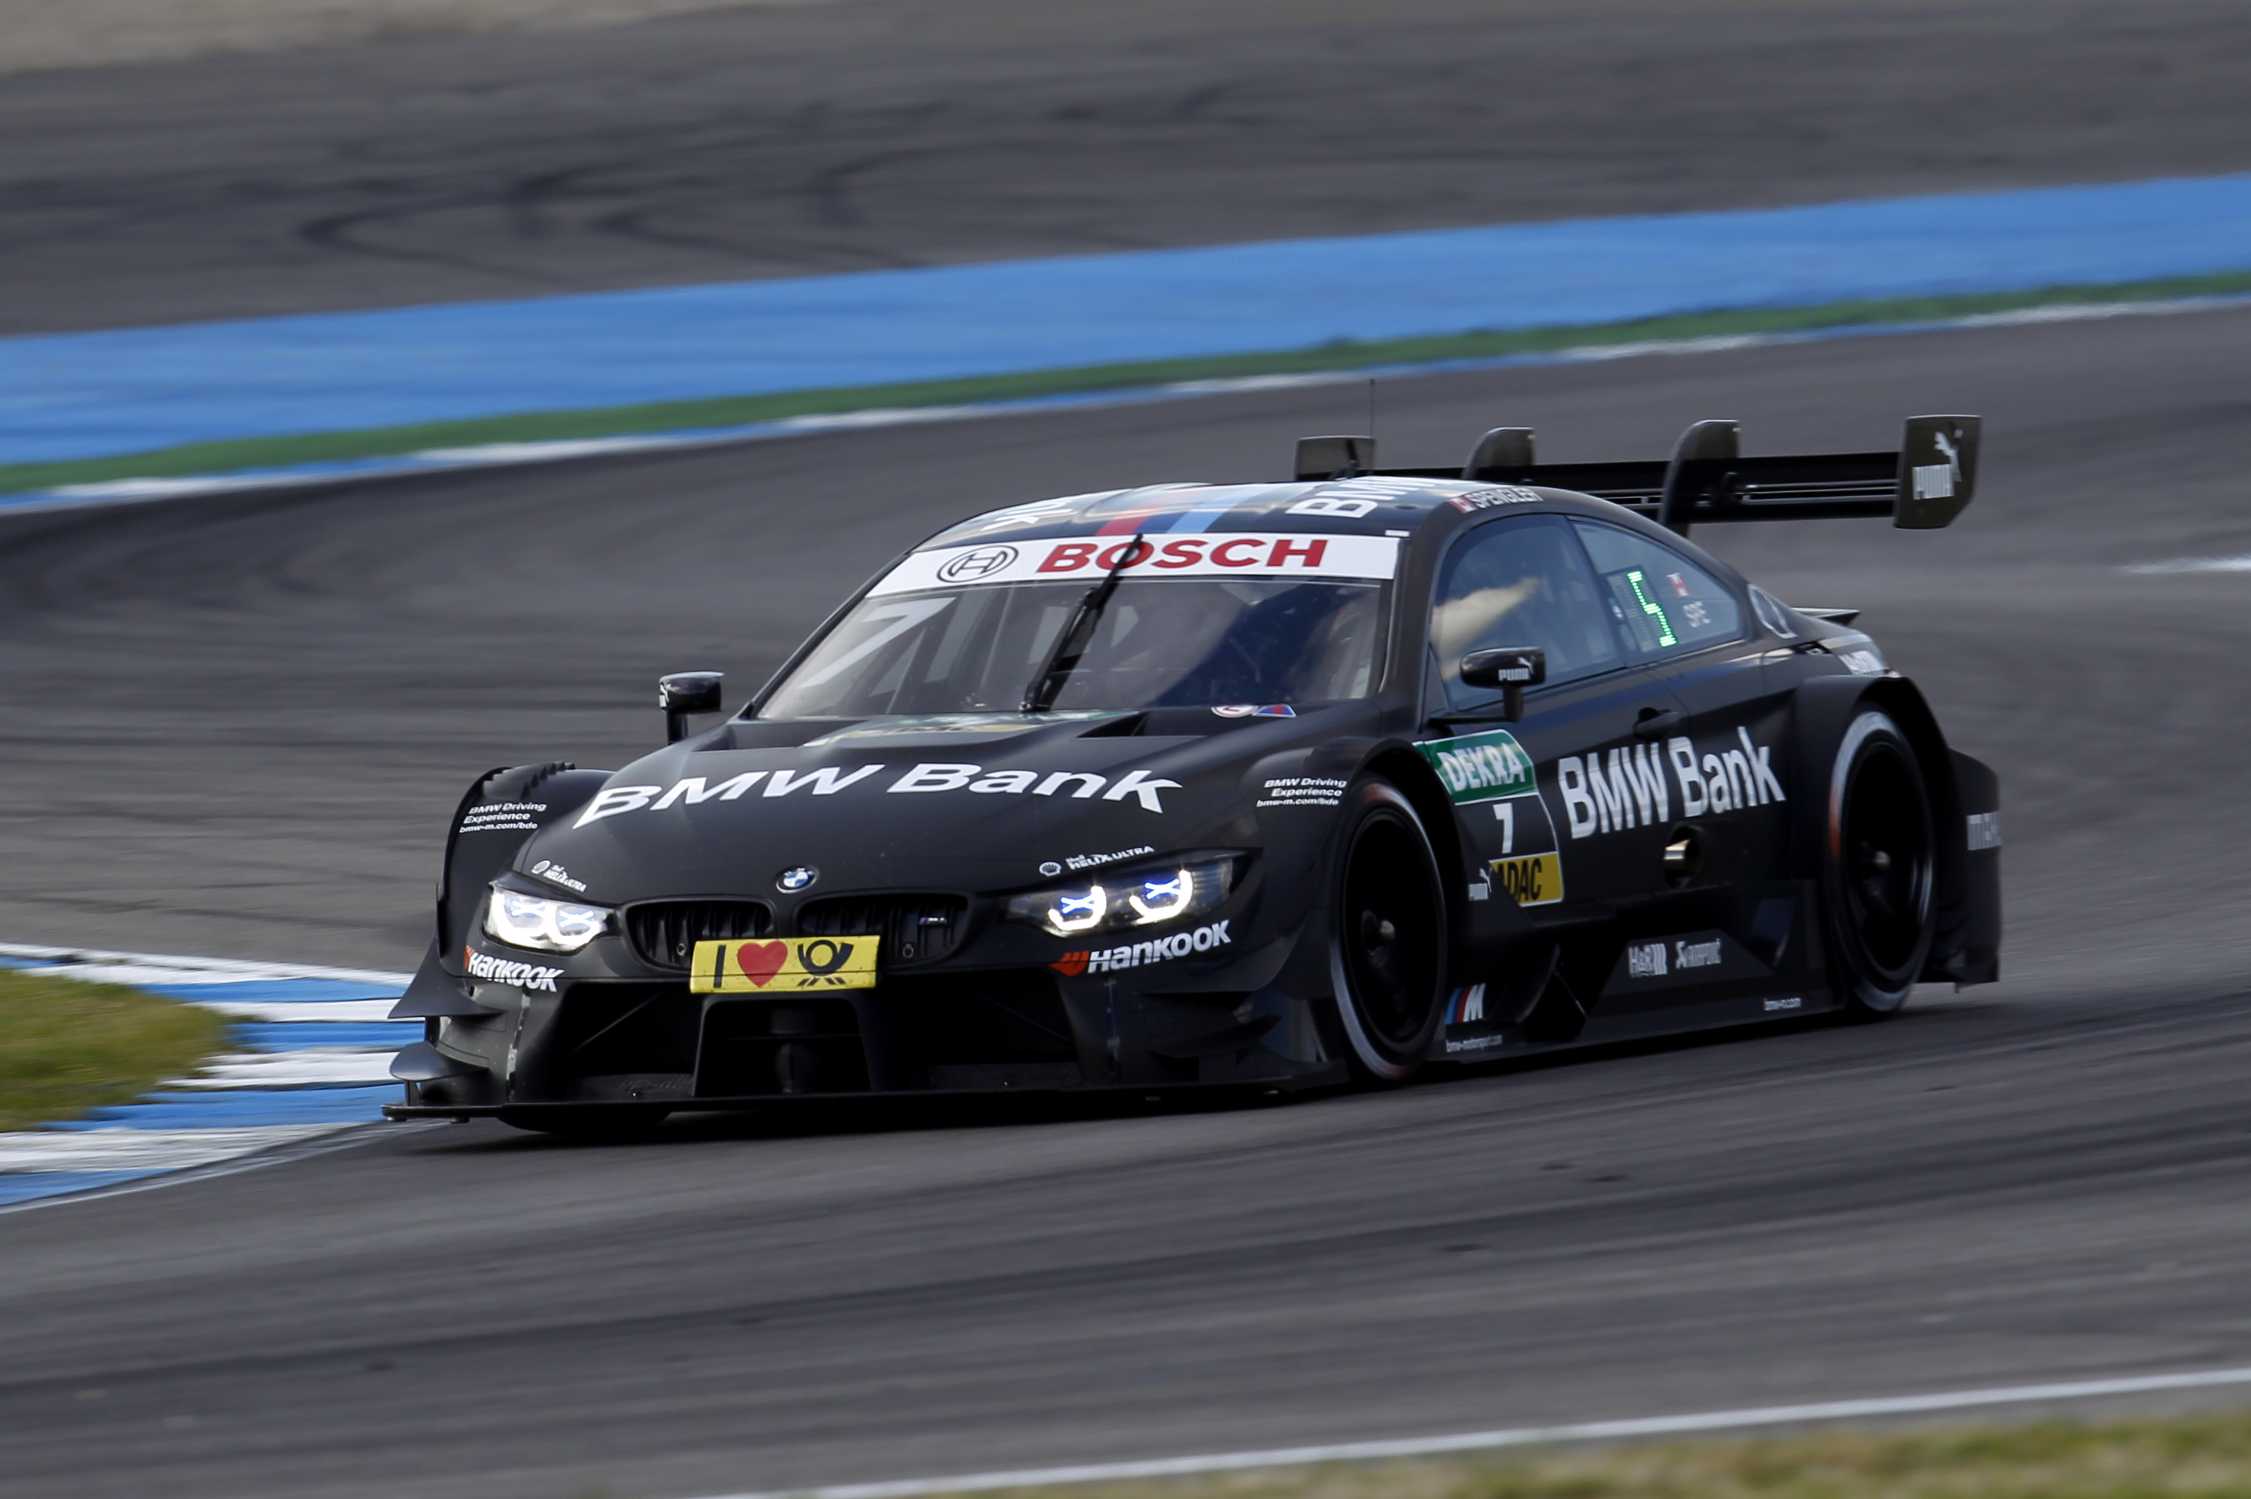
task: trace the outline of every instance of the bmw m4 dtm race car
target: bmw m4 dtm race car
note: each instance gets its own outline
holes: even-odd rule
[[[696,734],[686,720],[722,708],[718,676],[683,672],[661,682],[668,744],[616,772],[545,763],[488,772],[460,802],[444,851],[434,941],[394,1015],[427,1022],[393,1066],[407,1093],[392,1117],[493,1115],[533,1129],[598,1130],[787,1097],[958,1091],[1396,1083],[1434,1066],[1829,1011],[1891,1013],[1920,981],[1994,980],[2000,925],[1996,775],[1949,744],[1924,697],[1844,609],[1792,608],[1689,541],[1704,523],[1879,518],[1916,530],[1951,524],[1975,493],[1978,419],[1910,419],[1898,451],[1743,458],[1732,422],[1697,423],[1669,461],[1539,465],[1528,430],[1496,428],[1459,468],[1379,470],[1369,438],[1305,439],[1293,483],[1161,485],[1021,503],[955,524],[896,559],[833,613],[739,712]]]

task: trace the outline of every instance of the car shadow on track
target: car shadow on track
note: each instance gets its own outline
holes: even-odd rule
[[[644,1133],[601,1140],[550,1135],[489,1125],[422,1144],[449,1153],[656,1148],[714,1141],[796,1140],[1227,1114],[1350,1095],[1379,1096],[1370,1090],[1333,1086],[1286,1091],[1235,1087],[1142,1092],[1122,1089],[1075,1094],[782,1098],[743,1112],[679,1114]],[[1717,1052],[1743,1060],[1748,1074],[1784,1068],[1898,1064],[1920,1054],[1956,1052],[1964,1044],[2021,1037],[2027,1006],[2005,1002],[1928,1004],[1875,1024],[1825,1015],[1525,1056],[1478,1069],[1434,1069],[1399,1091],[1419,1093],[1487,1080],[1494,1082],[1625,1059]],[[1817,1055],[1805,1054],[1807,1041],[1816,1043]]]

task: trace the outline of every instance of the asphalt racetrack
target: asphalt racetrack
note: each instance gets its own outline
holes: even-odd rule
[[[396,1128],[334,1155],[0,1218],[0,1496],[628,1499],[2251,1363],[2251,996],[2242,573],[2134,573],[2131,564],[2250,554],[2251,310],[1895,337],[1391,382],[1379,397],[1386,455],[1450,461],[1491,424],[1537,425],[1544,457],[1660,456],[1692,418],[1741,418],[1748,452],[1887,444],[1909,412],[1980,411],[1989,419],[1980,499],[1954,530],[1917,536],[1862,522],[1699,533],[1792,602],[1852,606],[2004,785],[2005,982],[1958,997],[1930,988],[1894,1023],[1781,1029],[1299,1103],[825,1107],[675,1124],[650,1145],[575,1149],[489,1125]],[[0,95],[0,135],[39,142],[0,168],[0,326],[12,331],[1655,207],[1661,209],[2244,168],[2238,4],[1847,4],[1635,3],[1601,29],[1564,0],[1519,6],[1506,30],[1471,0],[1304,1],[1279,33],[1265,4],[1113,6],[1114,46],[1079,48],[1058,5],[853,1],[597,33],[12,77]],[[478,771],[536,758],[615,766],[661,737],[652,680],[668,669],[725,668],[738,697],[856,580],[944,520],[1007,501],[1159,479],[1283,478],[1298,434],[1362,428],[1366,392],[1347,385],[811,438],[724,452],[0,519],[0,903],[5,939],[404,970],[420,956],[446,815]],[[854,52],[853,13],[890,28]]]
[[[1897,661],[1924,681],[1956,739],[2002,769],[2010,919],[2005,984],[1957,998],[1933,988],[1893,1024],[1802,1028],[1289,1105],[827,1109],[677,1126],[649,1146],[567,1149],[490,1124],[401,1129],[359,1149],[213,1181],[0,1217],[0,1494],[667,1495],[2251,1362],[2244,923],[2240,576],[2132,574],[2122,563],[2251,551],[2240,473],[2251,312],[1912,336],[1402,382],[1384,392],[1383,439],[1394,456],[1451,456],[1488,424],[1532,422],[1552,457],[1657,453],[1690,417],[1740,417],[1752,449],[1879,443],[1906,411],[1982,410],[1990,423],[1981,499],[1953,531],[1912,535],[1861,522],[1707,534],[1793,601],[1858,605]],[[1355,427],[1363,391],[1338,387],[792,441],[733,452],[15,520],[0,535],[0,695],[39,709],[6,722],[0,904],[49,941],[409,966],[448,807],[477,770],[552,753],[608,765],[659,735],[650,680],[665,668],[722,665],[744,686],[861,573],[941,520],[990,504],[1102,482],[1282,475],[1297,433]]]
[[[1671,212],[2244,169],[2243,57],[2251,54],[2251,11],[2235,0],[1616,0],[1382,0],[816,0],[688,15],[617,29],[393,40],[272,55],[11,74],[1,89],[0,220],[0,332],[43,331],[1249,240],[1631,212]]]

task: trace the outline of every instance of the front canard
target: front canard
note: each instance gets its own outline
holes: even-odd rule
[[[838,936],[832,937],[755,939],[698,942],[693,950],[689,988],[700,994],[747,994],[871,988],[877,983],[878,936]]]

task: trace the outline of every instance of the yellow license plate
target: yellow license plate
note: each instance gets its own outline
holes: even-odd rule
[[[699,941],[694,948],[690,978],[690,992],[701,994],[736,994],[867,988],[876,986],[878,936],[851,936]]]

